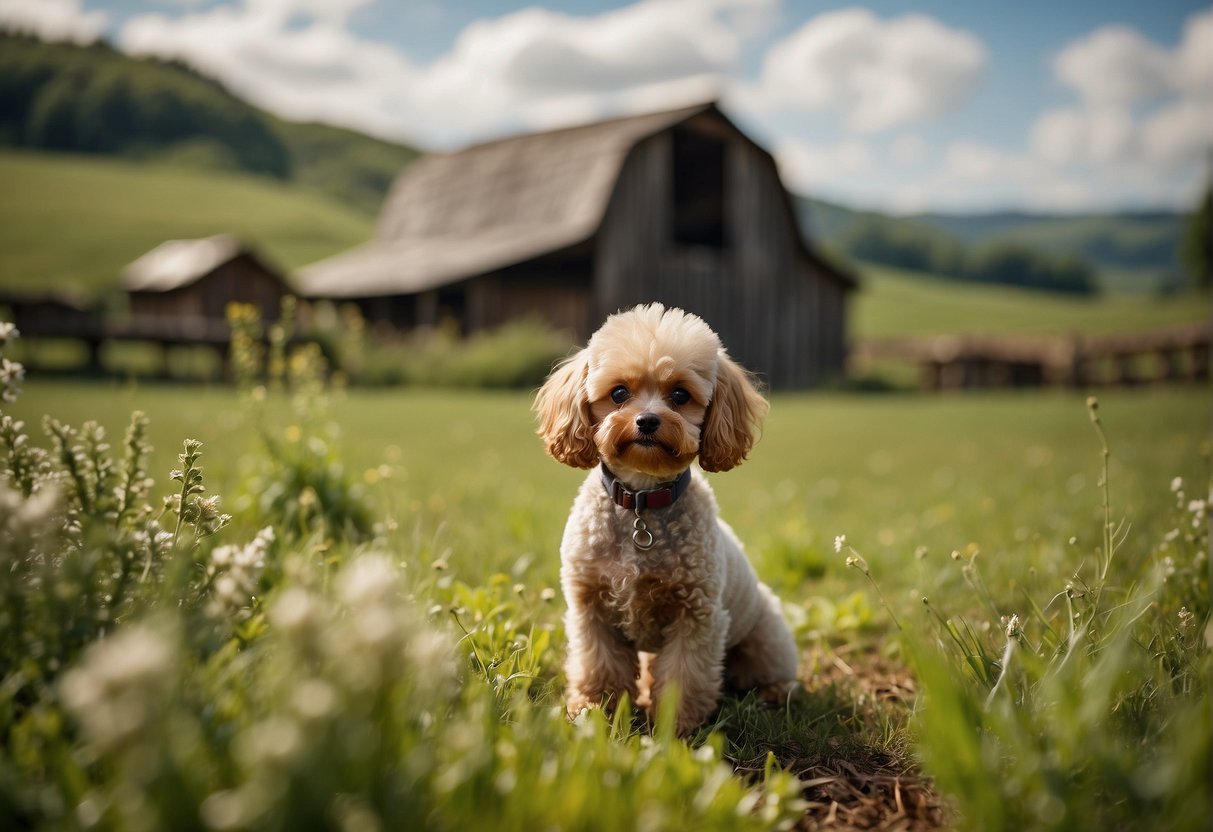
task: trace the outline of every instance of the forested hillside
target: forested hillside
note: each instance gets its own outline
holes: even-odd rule
[[[1088,291],[1090,279],[1098,288],[1153,293],[1180,290],[1192,280],[1179,253],[1188,219],[1185,215],[1165,212],[1082,215],[1047,215],[1010,212],[968,215],[926,214],[896,217],[874,212],[861,212],[814,199],[798,200],[802,223],[811,236],[842,255],[969,280],[1004,283],[1006,275],[1022,275],[1008,282],[1076,292]]]
[[[101,41],[88,46],[42,42],[27,36],[0,33],[0,144],[35,149],[111,155],[140,160],[169,161],[187,166],[248,172],[320,189],[368,214],[376,211],[394,175],[417,155],[417,150],[328,125],[291,123],[277,118],[244,102],[218,83],[181,64],[126,56]]]

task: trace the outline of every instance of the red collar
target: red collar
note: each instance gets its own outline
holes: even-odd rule
[[[691,481],[691,470],[687,469],[674,481],[661,484],[654,488],[634,491],[627,488],[603,462],[600,470],[604,486],[608,495],[616,504],[625,509],[637,511],[669,507],[685,492]]]

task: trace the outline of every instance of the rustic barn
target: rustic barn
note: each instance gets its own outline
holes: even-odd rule
[[[660,301],[698,313],[713,325],[736,357],[776,387],[806,387],[843,371],[846,341],[846,302],[854,279],[825,262],[804,239],[772,157],[737,128],[713,103],[505,139],[419,159],[397,178],[382,209],[375,238],[363,246],[303,269],[298,278],[304,297],[357,302],[367,318],[407,329],[453,318],[467,333],[490,328],[515,318],[536,315],[584,340],[609,312],[641,302]]]
[[[121,279],[129,297],[131,331],[153,338],[163,336],[171,340],[182,340],[171,336],[187,329],[199,332],[213,330],[222,341],[227,339],[226,308],[232,302],[256,304],[268,318],[276,316],[282,297],[291,292],[281,273],[241,241],[226,234],[200,239],[166,241],[124,268]],[[196,340],[213,340],[204,336]]]

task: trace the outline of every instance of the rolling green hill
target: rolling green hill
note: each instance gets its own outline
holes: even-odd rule
[[[117,290],[120,267],[164,240],[233,232],[253,242],[271,259],[289,270],[356,245],[372,236],[372,221],[365,215],[313,189],[268,177],[232,172],[206,172],[164,164],[149,164],[88,156],[0,150],[0,180],[6,184],[0,199],[0,288],[73,288],[95,293]],[[860,337],[972,331],[1112,331],[1142,328],[1201,318],[1209,313],[1207,295],[1182,295],[1154,300],[1113,295],[1096,298],[1069,298],[1021,289],[967,284],[916,273],[860,264],[862,286],[853,307],[851,332]]]
[[[87,46],[42,42],[32,38],[0,32],[0,145],[158,161],[199,168],[244,171],[319,188],[369,214],[376,211],[394,176],[419,154],[417,150],[337,127],[289,122],[266,113],[240,99],[217,82],[181,64],[127,56],[100,42]]]
[[[169,239],[201,237],[223,232],[231,232],[255,244],[270,260],[292,269],[356,245],[371,237],[372,221],[367,215],[312,188],[262,176],[88,156],[2,150],[0,160],[0,288],[74,288],[91,295],[117,288],[120,268],[153,247]]]
[[[1075,257],[1092,266],[1103,289],[1136,293],[1155,293],[1184,285],[1184,278],[1177,254],[1187,217],[1176,213],[1134,213],[1095,215],[1046,215],[1011,212],[970,215],[921,214],[899,218],[871,211],[853,211],[843,206],[802,197],[797,202],[803,229],[826,247],[845,254],[860,228],[885,227],[892,235],[916,235],[939,244],[975,249],[1017,245],[1049,255]]]
[[[1093,297],[1070,297],[1019,288],[964,283],[920,273],[867,264],[859,266],[863,288],[855,295],[850,323],[852,336],[862,338],[965,333],[1102,334],[1155,328],[1177,323],[1209,319],[1210,299],[1206,293],[1192,292],[1150,297],[1114,293]]]

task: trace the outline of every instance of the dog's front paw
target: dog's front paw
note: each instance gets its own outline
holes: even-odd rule
[[[790,697],[800,684],[794,680],[773,682],[758,686],[755,690],[757,697],[765,704],[772,706],[784,706]]]
[[[583,714],[592,708],[600,707],[600,702],[596,700],[592,700],[580,694],[569,695],[566,699],[566,712],[569,719],[575,721]]]

